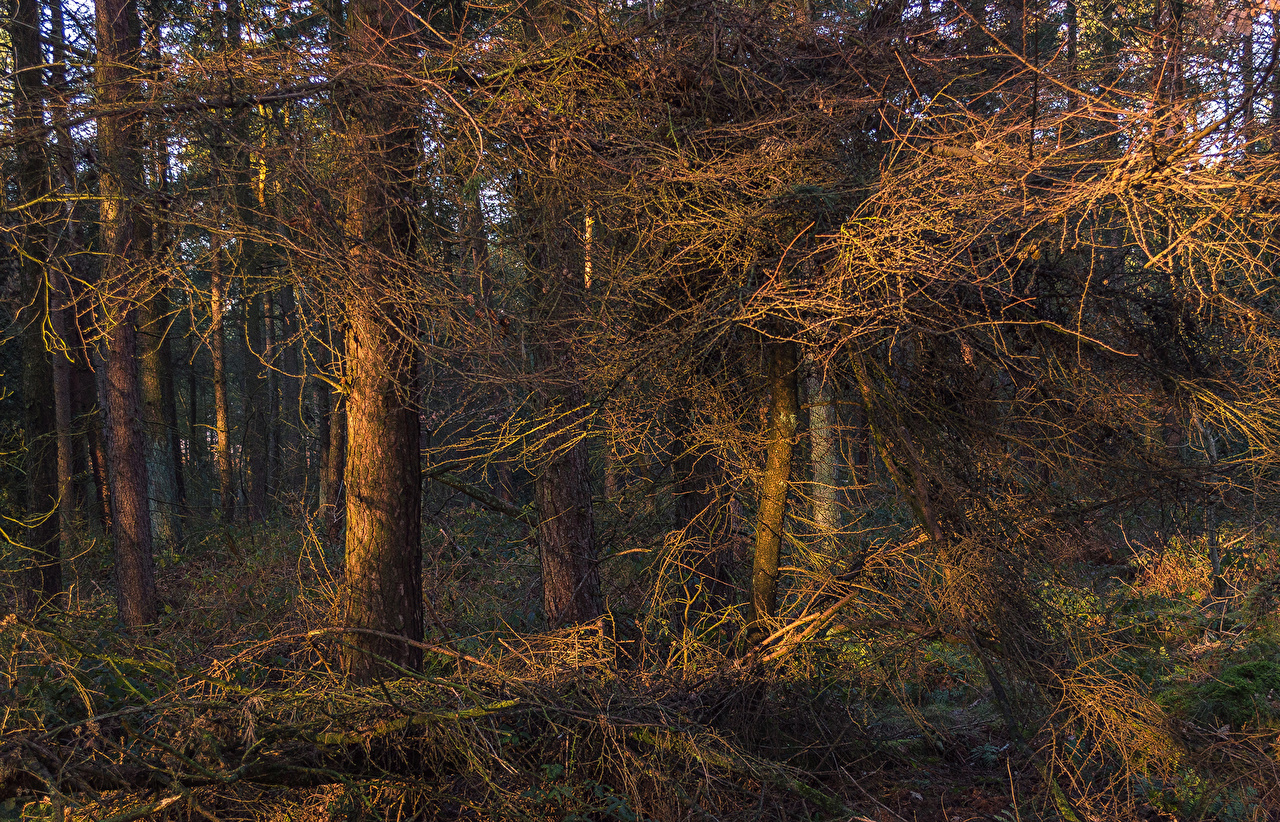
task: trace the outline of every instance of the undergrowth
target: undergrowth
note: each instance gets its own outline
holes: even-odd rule
[[[733,608],[684,620],[681,632],[652,630],[688,587],[670,579],[662,600],[647,600],[615,580],[610,615],[585,627],[547,633],[517,607],[536,594],[536,556],[520,528],[466,508],[438,518],[423,579],[431,607],[424,671],[359,688],[338,674],[339,559],[313,540],[300,545],[291,525],[195,534],[159,563],[164,612],[154,632],[133,638],[119,629],[109,597],[80,586],[67,610],[0,619],[0,820],[252,819],[257,820],[758,820],[1164,819],[1241,821],[1273,819],[1280,810],[1280,629],[1274,608],[1280,564],[1265,543],[1226,569],[1227,597],[1214,600],[1202,546],[1188,540],[1136,553],[1126,566],[1062,565],[1036,571],[1039,586],[1027,612],[1044,625],[1034,639],[978,621],[980,601],[956,607],[940,595],[946,575],[918,537],[875,542],[840,586],[794,593],[770,643],[752,651],[732,645],[743,617]],[[107,560],[93,548],[78,558],[77,578],[94,578]],[[974,618],[968,625],[945,614],[948,607]]]

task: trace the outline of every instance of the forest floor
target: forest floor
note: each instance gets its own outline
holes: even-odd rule
[[[426,548],[427,650],[424,671],[361,689],[344,683],[338,670],[340,601],[336,560],[288,523],[190,533],[182,546],[157,557],[164,614],[154,633],[132,638],[119,630],[109,589],[110,553],[102,543],[90,544],[72,564],[70,608],[32,620],[0,618],[0,820],[68,819],[119,822],[136,819],[373,820],[447,819],[636,820],[824,819],[931,822],[1140,819],[1250,821],[1280,819],[1280,625],[1275,614],[1280,578],[1274,547],[1233,553],[1227,596],[1214,601],[1203,546],[1177,540],[1122,565],[1080,565],[1061,594],[1082,621],[1131,637],[1124,676],[1066,686],[1059,699],[1103,702],[1093,714],[1128,727],[1060,722],[1063,711],[1008,676],[1002,686],[963,643],[905,632],[888,642],[834,629],[772,664],[743,664],[721,632],[676,636],[645,607],[639,556],[620,556],[605,566],[614,612],[590,626],[550,633],[538,631],[536,556],[512,524],[470,508],[440,518]],[[1090,746],[1120,752],[1094,758]]]

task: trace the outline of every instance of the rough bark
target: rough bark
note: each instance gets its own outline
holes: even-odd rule
[[[78,374],[87,372],[87,360],[77,318],[78,284],[86,280],[83,262],[82,211],[75,193],[79,187],[73,158],[74,146],[68,123],[70,89],[67,81],[64,15],[61,0],[49,1],[51,59],[48,104],[54,133],[53,154],[56,171],[54,184],[61,187],[65,202],[58,215],[60,238],[50,243],[53,256],[50,272],[50,322],[58,348],[53,354],[54,403],[57,428],[57,458],[60,540],[63,553],[74,550],[79,541],[81,495],[74,483],[78,473],[76,420],[78,416],[76,385]]]
[[[353,0],[346,25],[352,54],[360,55],[363,76],[352,86],[366,91],[342,97],[353,166],[346,201],[345,237],[351,266],[341,290],[346,320],[347,449],[346,472],[346,627],[374,630],[421,642],[423,634],[420,521],[421,488],[418,415],[413,395],[417,381],[416,325],[411,308],[390,297],[408,284],[402,274],[413,269],[415,242],[411,200],[418,136],[413,94],[396,90],[393,66],[411,64],[416,22],[409,9],[393,0]],[[421,665],[421,651],[410,644],[354,632],[344,650],[344,669],[354,680],[363,681]]]
[[[137,116],[127,112],[100,117],[98,126],[100,173],[102,247],[105,251],[102,320],[106,330],[105,371],[101,401],[105,412],[107,464],[111,488],[112,520],[119,615],[127,626],[136,628],[155,621],[156,611],[145,442],[141,425],[142,401],[138,364],[136,300],[143,290],[143,275],[138,257],[141,244],[134,213],[128,204],[141,187],[138,148],[140,143]],[[137,8],[130,0],[97,0],[98,63],[95,74],[98,98],[107,111],[126,109],[136,96],[136,75],[140,38]]]
[[[771,396],[766,448],[766,462],[760,482],[755,546],[752,574],[750,621],[752,634],[757,637],[765,630],[764,622],[776,614],[776,593],[780,553],[795,438],[799,415],[795,347],[791,342],[773,340],[767,343],[768,381]]]
[[[138,369],[137,300],[145,294],[145,278],[139,257],[143,239],[131,203],[141,189],[140,138],[139,115],[130,110],[137,105],[141,36],[138,11],[134,0],[96,0],[98,60],[95,71],[96,98],[106,113],[98,119],[100,210],[102,246],[104,252],[102,321],[106,331],[106,366],[103,405],[106,413],[107,455],[111,487],[112,515],[119,614],[125,625],[135,628],[156,621],[157,607],[154,580],[145,439],[142,428],[142,395]]]
[[[269,289],[263,296],[263,357],[266,368],[266,454],[266,492],[268,497],[274,499],[278,493],[281,473],[281,453],[280,448],[281,432],[279,386],[277,374],[277,335],[275,327],[275,313],[276,309],[274,293]]]

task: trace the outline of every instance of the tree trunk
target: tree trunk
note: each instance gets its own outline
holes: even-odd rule
[[[752,638],[759,639],[766,631],[766,621],[776,614],[776,593],[780,553],[793,451],[799,413],[797,391],[797,370],[794,343],[773,340],[767,343],[769,388],[771,393],[770,411],[765,468],[760,482],[749,621]]]
[[[421,665],[421,649],[358,631],[364,628],[420,642],[423,636],[420,518],[421,489],[419,421],[414,394],[417,382],[416,320],[411,309],[393,297],[398,289],[411,287],[416,243],[411,202],[419,144],[415,94],[401,94],[394,79],[396,66],[412,66],[417,25],[409,9],[393,0],[353,0],[346,26],[352,53],[362,62],[352,87],[366,90],[343,100],[353,169],[346,200],[345,240],[351,265],[341,286],[347,328],[345,338],[347,400],[346,537],[347,628],[358,630],[345,639],[343,669],[357,682]]]
[[[326,424],[325,449],[323,453],[321,504],[322,524],[325,538],[330,546],[341,546],[345,517],[345,482],[347,441],[346,402],[344,395],[338,390],[326,383],[320,383],[320,389],[325,395],[325,414]],[[332,359],[329,370],[329,376],[336,384],[342,384],[342,370],[341,341],[335,340],[329,346]]]
[[[141,362],[143,406],[148,452],[149,490],[153,543],[174,546],[181,538],[180,499],[178,489],[178,454],[174,448],[174,432],[176,428],[176,411],[173,382],[173,366],[169,333],[169,300],[163,288],[143,308],[144,322],[141,332],[143,347]]]
[[[142,429],[142,397],[138,370],[137,301],[146,289],[139,254],[143,239],[130,200],[142,189],[139,116],[131,111],[139,104],[137,83],[141,38],[137,7],[133,0],[96,0],[98,60],[95,71],[96,96],[102,110],[122,112],[99,117],[98,124],[104,295],[103,322],[106,332],[106,373],[103,403],[106,412],[107,454],[111,486],[112,516],[120,617],[127,626],[135,628],[156,621],[157,609],[154,581],[145,440]]]
[[[275,314],[276,308],[273,290],[267,290],[263,296],[263,357],[265,362],[266,392],[266,493],[269,499],[275,499],[278,493],[281,475],[279,382],[277,374],[277,336],[275,328]]]
[[[243,413],[241,439],[245,520],[252,522],[260,521],[266,513],[268,456],[267,449],[267,430],[269,423],[263,375],[263,312],[261,295],[249,297],[249,279],[241,279],[241,304],[243,313],[242,357],[243,361],[242,384]],[[242,268],[247,266],[242,260]]]
[[[54,179],[64,192],[65,202],[58,216],[61,237],[51,243],[54,257],[50,270],[51,303],[50,322],[59,347],[53,358],[54,399],[57,434],[58,487],[60,540],[64,554],[78,546],[80,494],[74,483],[78,472],[76,422],[78,415],[76,388],[77,376],[88,371],[83,336],[79,331],[77,308],[81,289],[77,284],[86,281],[82,252],[82,209],[75,194],[78,188],[74,159],[74,147],[69,124],[69,90],[66,67],[65,24],[61,0],[51,0],[48,5],[50,13],[51,52],[49,109],[55,137],[53,151],[57,173]]]
[[[219,479],[219,495],[221,519],[225,523],[231,523],[234,518],[235,502],[234,479],[230,445],[230,416],[226,373],[224,312],[226,297],[222,266],[221,238],[216,233],[211,238],[211,311],[210,343],[213,371],[215,428],[216,432],[215,455]]]
[[[113,532],[111,486],[108,463],[105,427],[105,413],[100,399],[106,395],[106,363],[97,351],[93,353],[92,360],[93,368],[80,385],[87,424],[90,463],[94,479],[98,512],[102,528],[106,532]]]
[[[561,432],[546,443],[535,486],[539,525],[537,533],[541,557],[544,611],[549,624],[554,626],[589,621],[602,613],[589,478],[588,457],[585,438],[576,436],[576,424],[581,418],[581,412],[575,411],[560,421]],[[563,399],[573,409],[581,405],[580,389],[574,386],[564,392]],[[553,406],[552,411],[568,410]]]
[[[373,308],[348,312],[347,359],[349,394],[347,400],[346,519],[346,570],[349,595],[345,626],[375,630],[421,641],[422,635],[419,436],[418,417],[406,392],[414,383],[416,352],[400,337],[401,329],[389,326],[381,310]],[[398,642],[358,634],[347,639],[352,648],[344,656],[346,671],[357,680],[367,680],[384,667],[375,655],[410,669],[420,666],[421,651]]]
[[[298,352],[296,303],[292,286],[286,286],[279,289],[276,302],[279,311],[281,336],[277,344],[282,373],[279,377],[282,395],[280,421],[281,476],[277,484],[281,492],[293,496],[301,491],[301,483],[305,475],[306,457],[302,436],[306,426],[303,414],[306,382],[301,373]]]
[[[809,408],[810,453],[812,484],[811,494],[814,533],[818,543],[814,546],[813,569],[820,575],[826,575],[836,553],[836,538],[841,526],[837,489],[837,460],[838,454],[836,409],[823,367],[809,359],[806,378]]]
[[[48,164],[44,149],[44,92],[38,0],[17,0],[9,27],[14,59],[14,132],[17,139],[19,197],[25,223],[20,236],[24,303],[18,320],[23,328],[23,400],[26,447],[25,458],[28,527],[25,538],[31,554],[24,606],[32,612],[60,595],[62,586],[59,541],[57,452],[53,366],[44,339],[49,304],[47,231],[51,212],[43,200],[48,191]]]

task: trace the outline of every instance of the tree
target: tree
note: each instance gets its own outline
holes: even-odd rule
[[[402,299],[415,288],[415,217],[411,208],[419,120],[413,84],[406,74],[412,65],[418,27],[411,9],[394,0],[352,0],[347,14],[347,55],[356,60],[341,98],[345,140],[350,148],[349,187],[346,192],[344,238],[351,263],[338,287],[345,313],[346,459],[346,582],[348,594],[344,624],[352,630],[343,663],[349,675],[362,681],[397,667],[418,668],[422,651],[409,643],[363,631],[374,631],[421,642],[423,613],[421,575],[419,422],[416,403],[417,327],[415,312]]]
[[[98,142],[101,244],[104,255],[100,320],[105,338],[105,375],[102,402],[106,413],[107,453],[111,484],[112,524],[120,617],[127,626],[137,628],[154,622],[157,614],[145,439],[142,428],[142,402],[137,335],[139,308],[150,287],[142,254],[145,229],[135,206],[142,190],[140,115],[133,109],[139,102],[141,43],[140,22],[135,0],[96,0],[97,47],[95,86],[102,113],[98,119]]]
[[[44,338],[49,316],[51,268],[49,262],[49,162],[45,152],[43,59],[41,47],[39,6],[37,0],[15,0],[8,32],[14,49],[14,130],[19,137],[18,148],[19,169],[18,178],[19,206],[27,216],[20,247],[23,306],[21,310],[23,353],[22,385],[26,439],[27,540],[30,551],[24,606],[33,611],[57,599],[62,594],[62,574],[59,544],[60,499],[56,455],[56,427],[53,364]]]

